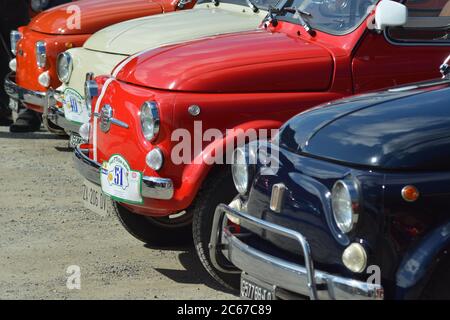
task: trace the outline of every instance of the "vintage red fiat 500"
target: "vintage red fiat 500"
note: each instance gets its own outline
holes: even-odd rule
[[[5,79],[5,89],[10,97],[10,108],[16,111],[22,102],[26,107],[42,113],[46,100],[46,93],[49,88],[56,88],[61,85],[56,72],[56,61],[58,54],[72,47],[80,47],[95,32],[109,25],[135,18],[172,11],[183,8],[191,8],[196,1],[176,0],[81,0],[74,3],[70,3],[42,12],[33,19],[28,26],[21,27],[18,31],[11,31],[11,47],[15,58],[10,62],[11,74]],[[50,130],[58,129],[51,125]]]
[[[86,102],[92,109],[91,123],[80,128],[80,134],[88,143],[80,145],[74,152],[75,166],[86,179],[83,195],[86,205],[96,211],[106,210],[105,194],[113,199],[114,210],[127,230],[138,239],[154,245],[182,241],[193,234],[198,255],[211,275],[223,284],[233,286],[239,278],[221,273],[211,265],[208,250],[213,215],[217,204],[230,202],[235,195],[230,166],[221,164],[223,146],[228,149],[236,137],[257,130],[255,137],[271,136],[266,130],[277,128],[291,116],[322,102],[345,96],[409,82],[434,78],[439,75],[437,67],[448,54],[447,26],[450,18],[444,9],[447,1],[441,1],[437,10],[429,10],[426,2],[419,8],[414,0],[414,18],[408,19],[408,2],[344,0],[328,1],[288,0],[270,12],[262,30],[224,35],[155,49],[129,58],[117,66],[112,77],[99,77],[86,83]]]

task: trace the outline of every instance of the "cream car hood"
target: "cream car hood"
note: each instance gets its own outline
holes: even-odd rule
[[[258,13],[253,13],[249,7],[224,3],[221,3],[219,7],[216,7],[212,4],[202,4],[198,5],[192,10],[181,11],[135,19],[110,26],[96,33],[85,43],[84,47],[91,50],[124,55],[130,55],[146,49],[150,49],[169,44],[182,42],[203,37],[226,33],[229,33],[256,29],[268,12],[262,11]]]

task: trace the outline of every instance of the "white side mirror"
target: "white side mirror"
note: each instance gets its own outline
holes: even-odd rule
[[[406,24],[408,17],[408,10],[406,6],[400,3],[389,0],[382,0],[378,5],[376,9],[375,16],[375,24],[376,30],[382,31],[389,27],[402,26]]]

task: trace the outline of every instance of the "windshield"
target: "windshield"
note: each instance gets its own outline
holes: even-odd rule
[[[254,4],[255,6],[261,10],[268,10],[269,6],[276,6],[279,1],[280,0],[250,0],[250,2]],[[249,7],[249,1],[246,0],[218,0],[219,3],[224,3],[240,5],[244,6]],[[215,2],[212,0],[201,0],[196,3],[198,4]]]
[[[333,34],[344,34],[350,32],[362,23],[378,0],[288,0],[284,3],[283,8],[290,7],[294,7],[309,14],[303,15],[302,18],[314,29]],[[280,20],[288,21],[296,24],[300,23],[297,14],[290,12],[281,12],[275,17]]]

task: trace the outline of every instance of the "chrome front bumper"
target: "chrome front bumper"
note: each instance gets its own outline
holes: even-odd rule
[[[5,91],[11,99],[25,103],[38,106],[45,107],[47,99],[46,97],[46,93],[44,92],[29,90],[25,88],[18,86],[15,80],[15,73],[9,73],[5,79],[4,86]]]
[[[60,92],[52,90],[49,90],[47,94],[46,102],[44,106],[43,118],[45,119],[43,123],[47,123],[48,120],[53,124],[65,130],[65,132],[70,133],[72,132],[78,134],[81,125],[78,124],[66,119],[64,112],[61,108],[56,108],[56,96],[60,94]],[[47,129],[52,130],[47,125]]]
[[[309,243],[300,233],[235,210],[225,205],[219,205],[216,209],[211,236],[210,249],[210,255],[212,262],[217,269],[229,273],[236,272],[235,267],[258,279],[273,285],[277,288],[285,290],[314,299],[342,299],[365,300],[380,300],[384,298],[382,286],[334,275],[314,269]],[[305,266],[296,264],[276,257],[251,247],[243,242],[238,234],[233,234],[228,226],[222,227],[226,214],[238,219],[243,227],[250,225],[296,240],[303,251],[305,260]],[[228,266],[220,265],[218,256],[221,252],[234,266]]]
[[[169,200],[173,197],[174,191],[172,180],[168,179],[143,176],[142,195],[144,198],[148,198],[165,200]],[[100,185],[100,171],[101,165],[97,162],[90,159],[87,155],[87,151],[77,147],[75,149],[73,157],[76,169],[85,178],[96,185]]]

